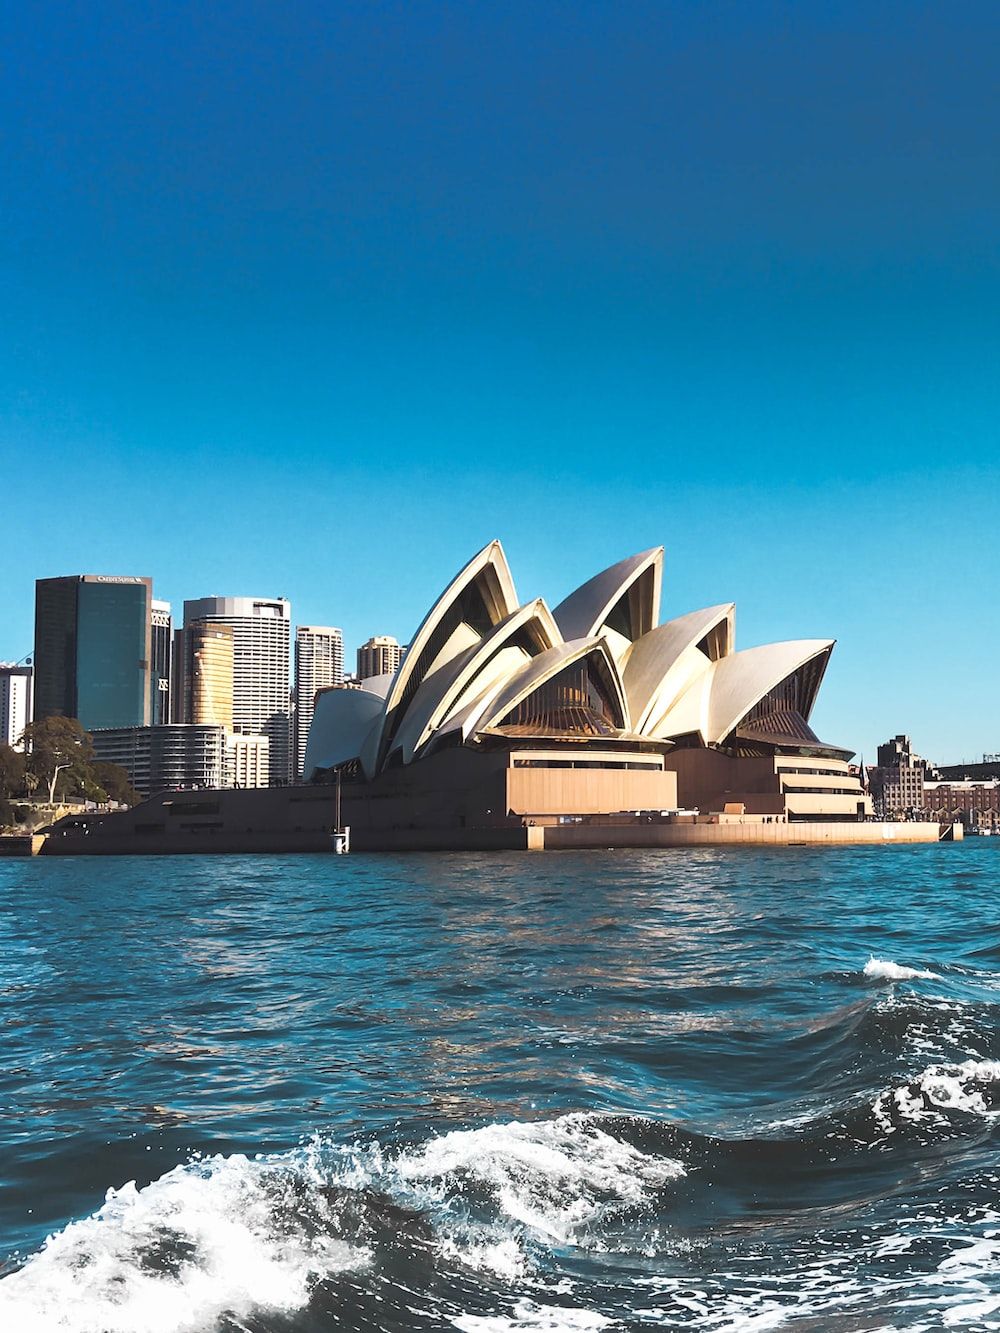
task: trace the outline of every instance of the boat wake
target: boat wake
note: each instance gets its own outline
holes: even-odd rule
[[[602,1247],[602,1232],[617,1217],[640,1211],[684,1171],[678,1161],[646,1154],[584,1115],[569,1115],[548,1122],[496,1124],[437,1136],[414,1148],[393,1153],[376,1143],[344,1148],[315,1141],[292,1153],[256,1159],[240,1156],[204,1158],[178,1167],[140,1190],[132,1183],[112,1191],[99,1211],[50,1237],[42,1250],[0,1284],[0,1316],[4,1325],[24,1333],[177,1333],[213,1327],[221,1319],[240,1329],[257,1311],[284,1314],[306,1309],[317,1289],[351,1291],[354,1304],[366,1273],[402,1276],[436,1287],[435,1265],[509,1281],[532,1273],[538,1248]]]
[[[241,1155],[193,1160],[147,1185],[113,1189],[95,1215],[66,1226],[0,1284],[0,1325],[24,1333],[256,1333],[334,1328],[390,1331],[450,1327],[472,1333],[518,1330],[551,1333],[646,1326],[620,1319],[644,1289],[660,1323],[710,1330],[770,1328],[807,1312],[852,1308],[858,1296],[844,1276],[854,1254],[886,1270],[880,1285],[886,1300],[899,1294],[901,1256],[906,1256],[907,1282],[914,1281],[913,1255],[922,1255],[924,1300],[952,1324],[1000,1303],[988,1274],[1000,1248],[1000,1219],[984,1204],[991,1187],[984,1177],[975,1226],[928,1209],[916,1216],[872,1212],[863,1234],[836,1230],[837,1192],[825,1187],[846,1154],[894,1155],[893,1168],[931,1142],[940,1149],[978,1143],[1000,1111],[1000,1064],[930,1067],[918,1078],[775,1134],[731,1142],[665,1120],[579,1115],[450,1131],[411,1145],[308,1143],[289,1153],[252,1159]],[[800,1262],[777,1272],[768,1255],[768,1228],[793,1229],[799,1211]],[[695,1291],[687,1268],[695,1254],[702,1275],[710,1259],[713,1282]],[[817,1226],[817,1201],[828,1216]]]

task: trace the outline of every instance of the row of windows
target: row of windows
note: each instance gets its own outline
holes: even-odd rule
[[[574,769],[592,770],[596,768],[605,769],[652,771],[662,771],[659,763],[637,761],[586,761],[563,759],[517,759],[513,760],[513,766],[517,768]]]
[[[796,775],[828,776],[841,777],[845,775],[844,768],[790,767],[779,765],[776,771],[781,775],[791,774]]]
[[[802,794],[810,794],[838,796],[852,796],[856,798],[862,795],[860,787],[845,788],[823,787],[800,787],[796,786],[785,788],[785,794],[791,796]]]

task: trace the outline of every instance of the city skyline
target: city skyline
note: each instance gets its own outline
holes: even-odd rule
[[[9,208],[0,220],[9,342],[0,361],[0,448],[23,492],[4,501],[5,577],[0,594],[0,655],[15,660],[31,650],[33,581],[79,568],[149,572],[172,605],[213,590],[289,597],[301,624],[338,624],[350,650],[375,633],[408,641],[444,570],[500,533],[528,588],[544,575],[555,596],[639,546],[665,541],[664,614],[733,599],[750,642],[829,632],[838,638],[816,723],[869,755],[885,734],[906,730],[941,763],[1000,748],[1000,705],[993,683],[1000,625],[977,606],[993,594],[989,535],[1000,511],[997,436],[1000,274],[994,258],[998,184],[993,60],[1000,15],[993,5],[692,6],[576,6],[557,23],[536,7],[302,6],[295,14],[165,11],[150,20],[115,0],[97,16],[52,24],[41,39],[30,10],[12,15],[4,96]]]
[[[216,593],[197,599],[188,598],[154,597],[151,602],[151,627],[165,626],[171,630],[171,635],[182,628],[182,624],[174,624],[172,618],[177,607],[183,608],[184,601],[201,600],[266,600],[293,604],[293,599],[266,592],[252,596],[244,592],[222,596]],[[16,657],[6,657],[0,651],[0,665],[11,667],[32,663],[34,651],[35,616],[33,607],[29,620],[29,644],[26,650]],[[40,576],[34,583],[49,581],[53,578],[72,579],[94,579],[139,581],[140,576],[124,575],[119,572],[102,571],[97,573]],[[295,630],[308,630],[318,627],[300,621],[294,616],[291,622]],[[365,643],[373,639],[394,638],[377,632],[369,632],[365,638]],[[0,640],[4,637],[6,623],[0,624]],[[290,675],[290,683],[294,685],[294,660]],[[157,650],[153,648],[153,663],[157,658]],[[337,628],[334,633],[339,634],[346,645],[341,631]],[[156,586],[156,578],[150,578],[151,585]],[[356,651],[365,645],[359,641]],[[349,651],[345,646],[342,651]]]
[[[298,693],[296,686],[296,639],[300,633],[308,634],[317,630],[316,626],[300,623],[298,617],[292,614],[293,601],[286,598],[275,598],[270,600],[284,603],[289,607],[288,625],[296,637],[289,636],[288,667],[288,678],[290,698],[290,720],[293,728],[289,733],[289,765],[297,770],[305,749],[305,737],[301,734],[301,720],[297,715],[296,704]],[[930,756],[929,762],[942,765],[974,764],[982,760],[995,757],[987,739],[961,753],[953,749],[941,755],[934,753],[928,745],[921,743],[919,748]],[[860,747],[854,752],[857,761],[871,765],[873,757],[886,736],[893,733],[887,724],[876,735],[874,742],[867,749]],[[343,656],[350,651],[342,630],[322,627],[320,633],[336,635],[339,645],[337,660],[339,664],[340,680],[353,679],[343,667]],[[151,626],[155,635],[156,613],[165,613],[169,623],[175,603],[172,599],[158,597],[151,599]],[[135,576],[105,573],[99,574],[58,576],[67,580],[90,579],[135,582],[143,581]],[[192,599],[181,599],[180,604],[200,602],[246,602],[261,601],[262,597],[221,598],[214,595],[210,598]],[[373,643],[386,641],[396,643],[395,636],[370,635],[356,650],[358,656]],[[0,666],[13,667],[25,660],[33,661],[33,652],[23,654],[20,659],[6,658],[0,653]],[[190,682],[186,687],[182,678],[178,678],[171,691],[190,689]],[[173,705],[174,712],[184,713],[183,703],[178,706],[179,695]],[[174,620],[174,626],[179,638],[184,617],[180,621]],[[171,721],[175,724],[182,720],[192,720],[172,715]],[[155,579],[147,579],[151,592],[155,587]],[[402,642],[402,652],[407,648],[408,638]],[[209,719],[199,717],[197,721],[205,721]],[[311,722],[312,707],[308,709]],[[0,638],[4,628],[0,624]],[[837,639],[832,642],[836,648]],[[818,717],[822,710],[817,709]],[[268,600],[265,594],[263,600]]]

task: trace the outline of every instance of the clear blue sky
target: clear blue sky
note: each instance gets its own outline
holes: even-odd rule
[[[33,579],[78,571],[152,574],[158,596],[286,594],[298,622],[341,624],[350,650],[373,631],[408,637],[434,595],[470,553],[496,535],[505,542],[521,595],[559,599],[586,576],[637,548],[666,545],[665,615],[735,598],[739,644],[826,634],[839,640],[813,722],[823,737],[865,751],[899,729],[941,762],[1000,748],[998,490],[1000,151],[996,85],[1000,6],[990,3],[553,3],[47,4],[40,0],[8,14],[1,81],[0,390],[0,658],[31,651]]]

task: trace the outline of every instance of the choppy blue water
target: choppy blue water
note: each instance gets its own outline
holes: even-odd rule
[[[837,1331],[1000,1327],[1000,1203],[997,1150],[1000,1119],[1000,847],[988,841],[926,848],[743,850],[489,856],[76,859],[0,863],[0,1274],[0,1328],[18,1333],[138,1333],[457,1329],[469,1333],[663,1329]]]

